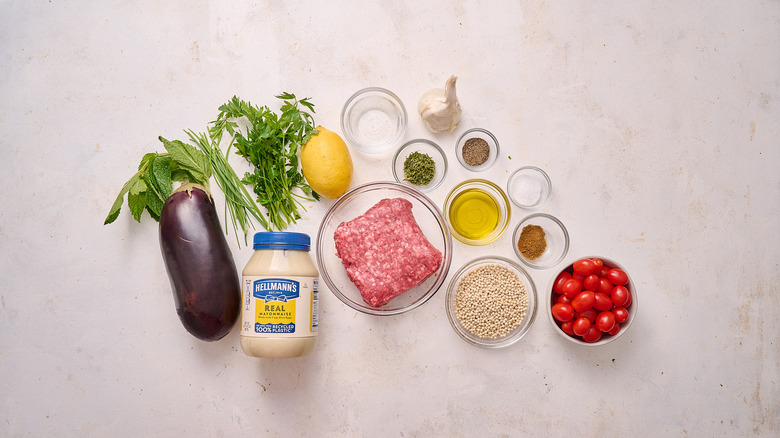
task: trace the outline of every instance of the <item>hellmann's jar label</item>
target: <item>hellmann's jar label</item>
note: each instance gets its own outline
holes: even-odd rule
[[[242,314],[242,336],[262,336],[266,335],[295,337],[300,336],[310,336],[317,331],[318,317],[318,278],[306,277],[289,277],[285,278],[256,276],[243,276],[244,284]]]

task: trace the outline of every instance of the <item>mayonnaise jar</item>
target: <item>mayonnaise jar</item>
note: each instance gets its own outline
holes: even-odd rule
[[[290,232],[257,232],[254,237],[254,251],[242,273],[242,303],[240,341],[243,352],[247,355],[264,358],[282,358],[303,356],[312,353],[317,343],[318,327],[318,281],[319,273],[310,256],[310,238],[307,234]]]

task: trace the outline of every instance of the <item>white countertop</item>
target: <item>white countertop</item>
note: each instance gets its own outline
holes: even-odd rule
[[[9,0],[0,3],[0,245],[0,435],[7,436],[521,436],[607,435],[612,436],[776,436],[780,430],[778,216],[780,209],[780,3],[774,2],[421,2],[324,2],[167,1],[113,2]],[[572,239],[568,258],[598,254],[621,261],[630,272],[642,303],[635,325],[619,340],[601,348],[578,348],[558,336],[542,310],[525,339],[501,351],[480,349],[461,341],[446,321],[443,289],[421,308],[400,316],[381,318],[355,313],[325,288],[321,293],[320,343],[313,356],[290,360],[259,360],[242,354],[235,329],[220,342],[204,343],[186,333],[176,315],[157,240],[156,223],[147,216],[136,224],[125,206],[116,224],[102,226],[109,207],[145,152],[164,150],[156,137],[185,139],[183,129],[202,130],[232,95],[278,110],[275,95],[285,90],[313,100],[317,123],[339,132],[340,108],[353,91],[377,85],[396,91],[411,114],[406,138],[434,139],[450,153],[450,174],[430,197],[441,206],[450,187],[473,175],[458,167],[453,142],[464,129],[477,126],[492,130],[501,143],[502,155],[487,176],[503,186],[510,172],[523,164],[543,167],[553,180],[553,198],[541,209],[562,219]],[[441,87],[450,74],[457,75],[463,118],[457,131],[442,136],[428,133],[416,111],[417,100],[428,88]],[[389,155],[369,156],[353,151],[355,185],[392,177]],[[471,257],[493,254],[514,258],[510,232],[493,245],[473,249],[456,241],[451,274]],[[293,230],[314,234],[332,200],[312,204]],[[548,289],[554,270],[528,270],[539,289]],[[251,253],[228,237],[237,265],[242,267]],[[510,228],[527,213],[515,207]]]

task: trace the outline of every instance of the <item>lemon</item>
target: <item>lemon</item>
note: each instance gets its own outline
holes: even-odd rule
[[[311,136],[307,143],[302,146],[300,157],[303,174],[311,188],[323,197],[330,199],[336,199],[345,193],[351,185],[353,170],[353,163],[347,146],[338,134],[320,126],[316,126],[318,134]]]

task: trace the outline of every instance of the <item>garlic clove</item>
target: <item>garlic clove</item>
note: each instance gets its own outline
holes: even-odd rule
[[[444,89],[432,89],[424,93],[418,102],[418,111],[421,117],[430,131],[437,133],[446,131],[451,132],[458,126],[462,111],[456,95],[456,85],[457,77],[453,75],[446,81]]]

